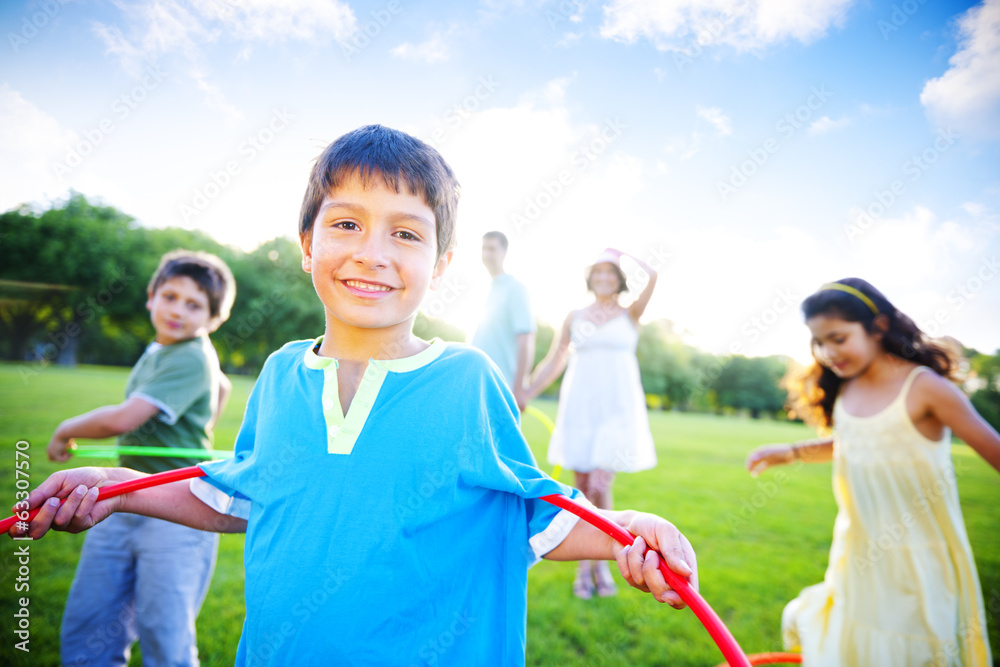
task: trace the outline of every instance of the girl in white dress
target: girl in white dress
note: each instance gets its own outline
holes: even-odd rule
[[[527,394],[529,401],[539,394],[567,368],[561,388],[556,423],[549,445],[548,461],[575,471],[575,484],[597,508],[612,509],[612,482],[616,472],[634,472],[655,467],[656,458],[635,351],[639,337],[638,322],[648,303],[656,282],[656,272],[645,262],[631,256],[649,276],[649,281],[634,302],[626,308],[619,303],[619,294],[627,289],[625,276],[620,267],[621,251],[608,248],[586,271],[587,285],[596,298],[588,307],[570,312],[547,355],[534,372]],[[607,563],[580,561],[573,593],[585,600],[596,591],[601,596],[615,595],[616,588]]]

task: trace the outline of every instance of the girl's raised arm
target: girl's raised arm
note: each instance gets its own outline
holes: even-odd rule
[[[636,256],[628,255],[638,264],[640,268],[648,274],[649,278],[648,282],[634,302],[628,308],[629,317],[637,324],[649,303],[657,280],[657,272],[648,264]]]

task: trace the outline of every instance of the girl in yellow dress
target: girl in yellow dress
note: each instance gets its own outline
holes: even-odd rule
[[[805,666],[992,666],[981,590],[960,507],[950,449],[952,431],[1000,472],[1000,435],[981,418],[952,381],[957,361],[947,346],[930,339],[868,282],[852,277],[823,287],[802,303],[816,361],[791,394],[795,413],[833,435],[802,443],[760,446],[748,455],[747,467],[755,476],[769,467],[801,460],[808,462],[833,461],[833,486],[838,509],[828,567],[823,582],[807,588],[785,608],[781,622],[787,649],[801,649]]]

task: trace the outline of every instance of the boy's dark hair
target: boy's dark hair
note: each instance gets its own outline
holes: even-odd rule
[[[451,169],[436,149],[403,132],[379,125],[368,125],[345,134],[329,145],[317,159],[311,172],[300,212],[299,232],[300,238],[310,233],[322,202],[329,192],[350,177],[357,176],[367,188],[377,176],[389,188],[399,193],[404,185],[413,194],[421,196],[434,212],[436,228],[438,258],[455,245],[455,222],[460,188]]]
[[[884,350],[898,358],[926,366],[945,378],[955,380],[958,370],[958,354],[947,341],[933,339],[920,329],[911,318],[900,311],[878,290],[865,280],[858,278],[844,278],[832,284],[852,288],[868,299],[870,303],[849,291],[824,287],[804,300],[801,307],[805,320],[820,315],[828,315],[850,322],[859,322],[869,334],[882,333],[881,344]],[[814,364],[798,374],[789,376],[786,381],[789,392],[789,411],[809,423],[824,428],[832,426],[833,407],[843,380],[829,368],[819,363],[813,348]]]
[[[165,253],[146,290],[152,294],[164,283],[173,278],[183,276],[191,278],[208,297],[211,318],[218,324],[225,322],[229,317],[236,293],[235,279],[229,267],[218,257],[207,252],[179,249]]]
[[[508,239],[506,235],[499,231],[491,231],[484,233],[482,239],[494,239],[498,241],[505,252],[508,250],[509,244]]]

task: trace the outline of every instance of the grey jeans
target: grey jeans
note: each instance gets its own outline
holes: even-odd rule
[[[127,665],[134,640],[139,639],[144,666],[195,666],[199,664],[196,642],[195,621],[212,577],[218,546],[218,535],[151,518],[129,514],[115,514],[88,531],[67,602],[61,628],[61,657],[64,667],[101,667]]]

